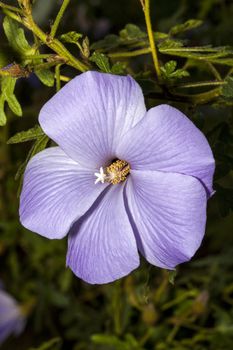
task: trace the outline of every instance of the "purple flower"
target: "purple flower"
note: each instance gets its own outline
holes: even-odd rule
[[[16,301],[8,294],[1,289],[0,290],[0,344],[11,334],[18,335],[23,331],[25,324],[25,318],[21,312],[20,308]]]
[[[142,91],[136,82],[130,76],[126,77],[87,71],[71,81],[45,104],[40,113],[39,120],[44,132],[59,145],[42,151],[31,159],[26,169],[20,204],[20,218],[23,225],[29,229],[51,239],[59,239],[69,233],[67,258],[67,264],[77,276],[90,283],[107,283],[128,274],[139,265],[139,252],[153,265],[170,269],[192,257],[200,245],[205,231],[207,198],[212,194],[212,181],[214,169],[214,160],[211,150],[205,137],[186,116],[176,109],[167,105],[161,105],[146,111]]]

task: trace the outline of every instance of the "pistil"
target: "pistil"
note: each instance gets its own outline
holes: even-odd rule
[[[99,173],[94,173],[97,178],[95,182],[96,185],[99,182],[103,183],[108,182],[115,185],[126,180],[127,177],[130,172],[130,166],[126,161],[122,160],[116,160],[106,168],[106,173],[101,166]]]

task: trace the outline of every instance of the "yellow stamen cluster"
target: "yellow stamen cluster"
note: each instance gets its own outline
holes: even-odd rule
[[[116,160],[116,161],[106,168],[107,176],[107,181],[115,185],[126,180],[126,178],[130,171],[130,166],[126,161],[122,160]]]

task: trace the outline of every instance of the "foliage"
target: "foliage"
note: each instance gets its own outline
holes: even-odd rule
[[[122,0],[112,2],[101,0],[99,5],[93,1],[63,1],[63,8],[55,1],[46,2],[51,10],[45,8],[43,0],[32,1],[28,0],[8,1],[2,0],[0,6],[2,24],[0,62],[0,160],[0,277],[8,291],[18,299],[28,316],[26,331],[18,338],[12,338],[0,347],[4,350],[84,350],[88,349],[121,350],[231,350],[233,346],[233,286],[232,277],[233,159],[233,121],[232,117],[233,93],[233,43],[232,26],[233,6],[229,1],[199,0],[195,2],[175,1],[169,3],[161,0],[151,1],[152,35],[156,45],[160,75],[154,66],[151,43],[148,37],[148,27],[144,21],[142,6],[146,1]],[[41,107],[60,87],[79,73],[90,69],[115,74],[132,75],[142,87],[148,107],[163,103],[169,103],[184,111],[208,138],[216,160],[216,169],[214,187],[216,192],[209,203],[207,233],[201,249],[192,262],[179,267],[177,271],[169,272],[151,267],[144,261],[139,269],[129,276],[112,284],[101,286],[89,286],[76,279],[65,266],[66,241],[50,241],[29,232],[19,224],[16,193],[20,191],[24,169],[32,156],[47,147],[50,141],[38,124],[38,114]],[[112,30],[98,35],[97,30],[108,16]],[[87,19],[82,28],[82,21],[75,15],[82,12],[82,5],[92,22]],[[103,14],[102,22],[98,26],[99,14]],[[39,17],[43,18],[42,24],[36,24]],[[197,18],[193,19],[193,13],[197,13]]]

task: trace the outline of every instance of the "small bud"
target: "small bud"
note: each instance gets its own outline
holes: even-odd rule
[[[83,54],[87,59],[90,55],[90,52],[89,41],[88,37],[85,37],[82,43],[83,50]]]

